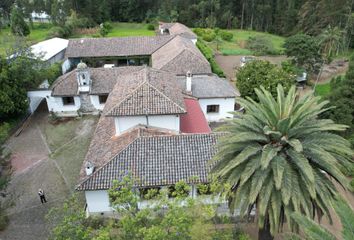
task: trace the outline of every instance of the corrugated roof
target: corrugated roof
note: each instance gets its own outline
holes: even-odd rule
[[[218,140],[223,134],[187,134],[185,135],[163,136],[152,136],[140,137],[135,140],[114,157],[114,158],[101,168],[96,170],[92,175],[78,186],[77,190],[91,190],[108,189],[112,187],[112,180],[120,179],[130,172],[135,180],[135,186],[144,187],[161,186],[172,185],[182,180],[188,183],[209,182],[208,175],[212,167],[209,163],[217,151],[216,145]]]
[[[69,42],[70,41],[65,39],[59,38],[54,38],[43,41],[31,46],[31,51],[36,57],[40,57],[42,61],[46,61],[50,59],[59,53],[67,48]]]

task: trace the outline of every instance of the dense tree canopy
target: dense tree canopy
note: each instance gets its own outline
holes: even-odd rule
[[[320,50],[320,46],[316,38],[305,34],[296,34],[286,39],[284,46],[285,50],[285,54],[290,57],[293,57],[294,62],[299,66],[304,67],[308,71],[312,72],[318,68],[319,64],[322,60],[321,59]]]
[[[256,60],[252,62],[248,63],[242,68],[238,72],[236,76],[237,78],[237,87],[240,92],[242,97],[250,97],[255,100],[257,99],[255,89],[262,85],[264,87],[271,92],[273,96],[276,96],[276,89],[278,84],[282,84],[287,92],[295,82],[295,76],[290,74],[286,72],[281,68],[267,61]]]
[[[255,205],[258,212],[258,224],[261,229],[259,237],[263,239],[270,239],[270,233],[273,235],[278,232],[286,220],[290,230],[295,230],[296,224],[291,218],[291,214],[295,212],[312,218],[324,215],[330,218],[331,203],[337,195],[337,190],[332,180],[337,182],[346,189],[350,188],[346,177],[340,169],[351,167],[353,154],[349,142],[334,132],[346,130],[346,125],[335,124],[332,120],[319,118],[319,114],[326,110],[327,102],[310,94],[298,99],[294,86],[286,96],[283,89],[280,85],[277,89],[277,97],[273,97],[270,92],[264,89],[256,91],[259,101],[239,99],[240,104],[245,107],[245,114],[239,118],[235,118],[224,126],[222,130],[231,133],[219,143],[219,150],[215,158],[215,165],[213,169],[215,175],[232,186],[230,207],[240,209],[241,214],[247,214]]]
[[[23,13],[21,9],[17,7],[13,7],[12,11],[11,12],[11,30],[13,34],[20,36],[25,36],[29,35],[30,31],[29,27],[26,22],[25,22]]]

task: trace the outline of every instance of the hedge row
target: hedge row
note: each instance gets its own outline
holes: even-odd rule
[[[211,66],[212,72],[216,74],[220,77],[225,77],[224,73],[220,67],[216,62],[213,55],[213,50],[208,46],[201,40],[198,40],[196,45],[206,58],[209,62]]]

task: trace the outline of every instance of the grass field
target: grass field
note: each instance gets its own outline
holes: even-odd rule
[[[233,38],[230,42],[226,41],[222,41],[219,45],[219,50],[218,51],[224,55],[252,55],[252,51],[246,49],[246,41],[247,41],[249,37],[262,36],[266,37],[266,38],[270,39],[274,46],[275,50],[280,52],[284,51],[283,46],[285,39],[284,37],[279,36],[267,33],[253,31],[247,30],[242,30],[237,29],[233,30],[227,30],[232,33],[233,33]],[[207,44],[211,47],[212,47],[214,51],[217,51],[217,47],[215,42],[212,42]]]
[[[315,95],[323,97],[327,96],[330,93],[331,89],[329,81],[328,83],[322,84],[318,84],[316,87],[315,91]]]
[[[113,29],[108,33],[107,37],[115,37],[138,36],[154,36],[155,32],[147,29],[147,24],[133,23],[119,23],[117,22],[112,24]],[[25,38],[27,44],[31,45],[49,38],[48,35],[52,26],[51,24],[41,24],[35,23],[31,31],[30,35]],[[16,43],[16,39],[11,32],[9,28],[0,29],[0,54],[5,54],[7,49],[9,49]],[[72,38],[89,37],[99,37],[98,30],[94,33],[90,34],[76,34],[72,36]]]

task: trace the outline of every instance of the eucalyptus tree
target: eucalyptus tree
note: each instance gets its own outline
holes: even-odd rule
[[[219,142],[219,150],[213,161],[214,165],[213,172],[223,183],[227,183],[232,186],[229,195],[229,204],[232,209],[238,208],[242,216],[247,214],[255,205],[257,211],[259,231],[259,239],[271,239],[281,229],[285,221],[293,232],[297,230],[297,225],[291,217],[294,212],[312,218],[325,215],[331,220],[330,205],[331,201],[336,197],[337,191],[333,181],[337,182],[345,189],[349,188],[348,181],[340,169],[350,167],[353,154],[348,141],[335,133],[337,131],[344,131],[348,127],[336,123],[328,119],[320,119],[318,115],[327,110],[328,101],[320,101],[319,97],[307,95],[298,99],[294,85],[286,95],[282,86],[278,86],[276,98],[268,91],[262,87],[255,90],[260,102],[250,99],[238,99],[239,103],[245,107],[245,114],[228,122],[222,129],[230,134]]]

